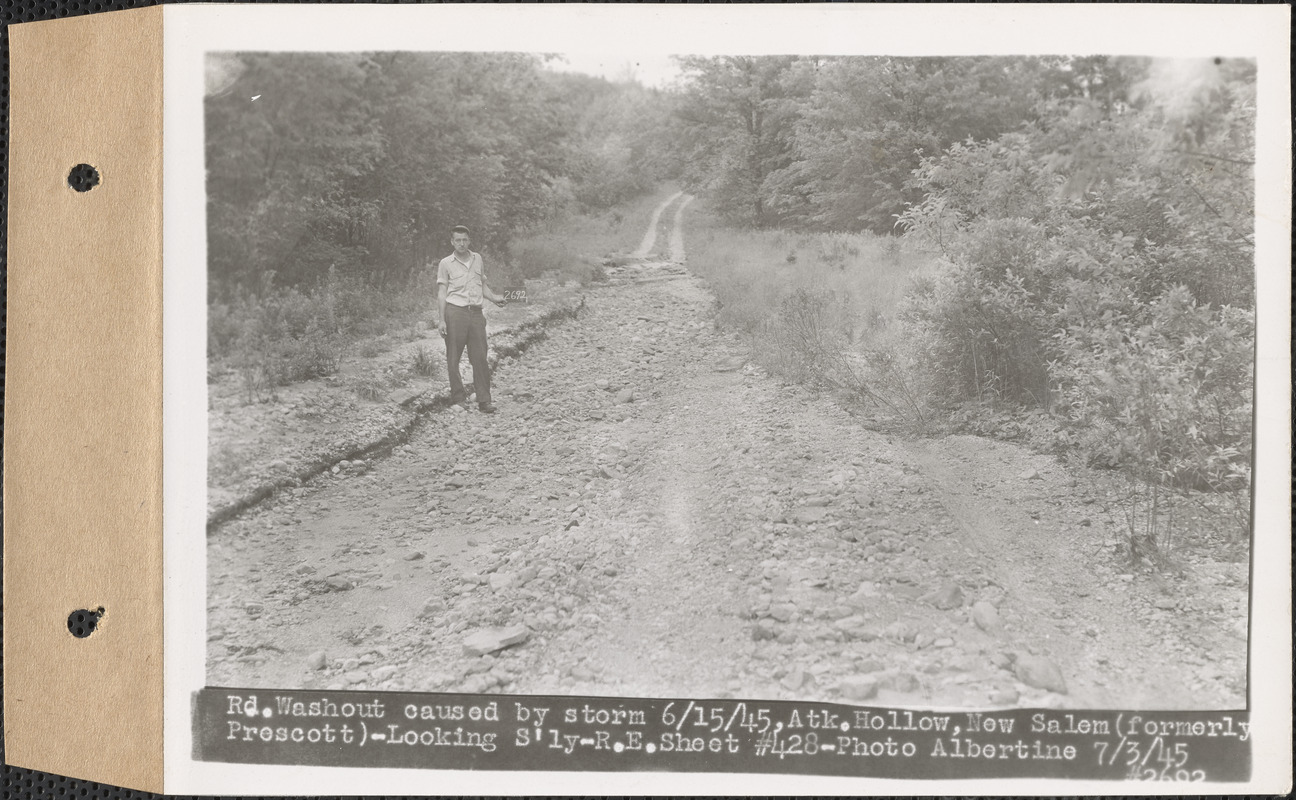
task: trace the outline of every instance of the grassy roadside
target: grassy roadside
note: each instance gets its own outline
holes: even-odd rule
[[[904,368],[903,334],[896,323],[899,304],[912,280],[935,272],[934,259],[898,238],[871,234],[815,233],[737,229],[720,224],[700,200],[690,208],[686,235],[689,267],[708,280],[719,304],[719,323],[750,338],[754,362],[782,380],[837,390],[898,421],[921,422],[925,413],[916,374]]]
[[[633,252],[642,238],[653,209],[677,190],[673,187],[664,187],[632,202],[596,213],[573,213],[513,239],[509,246],[510,273],[525,279],[546,278],[562,282],[574,281],[584,284],[601,278],[601,269],[608,258]]]
[[[689,268],[707,279],[719,305],[718,323],[749,338],[753,362],[783,381],[831,390],[869,426],[920,433],[963,432],[1023,443],[1035,450],[1060,455],[1082,468],[1093,465],[1084,441],[1064,417],[1040,408],[1015,408],[1007,404],[951,404],[942,392],[930,354],[930,319],[912,317],[914,297],[929,296],[941,270],[936,258],[906,239],[864,234],[801,233],[734,229],[717,222],[700,202],[691,207],[687,239]],[[1104,477],[1120,487],[1113,496],[1129,527],[1124,551],[1130,562],[1147,561],[1171,568],[1185,543],[1192,552],[1214,553],[1227,560],[1244,551],[1249,524],[1249,491],[1228,484],[1223,491],[1201,491],[1192,486],[1168,489],[1125,468]],[[1109,433],[1104,428],[1086,431],[1091,438]],[[902,306],[912,312],[900,319]],[[1122,465],[1097,464],[1108,469]]]

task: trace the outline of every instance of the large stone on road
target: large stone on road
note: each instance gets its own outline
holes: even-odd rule
[[[972,606],[972,619],[978,628],[987,632],[996,632],[1000,626],[999,616],[996,608],[987,601],[979,601]]]
[[[777,603],[771,605],[768,611],[769,616],[781,622],[789,622],[796,614],[796,605],[788,603]]]
[[[845,699],[861,701],[872,699],[877,695],[879,682],[875,677],[863,675],[854,675],[843,678],[839,683],[838,690]]]
[[[943,610],[949,610],[961,607],[964,602],[964,595],[961,589],[957,584],[949,583],[940,588],[931,599],[931,603],[937,608]]]
[[[796,509],[789,514],[789,519],[800,524],[811,524],[819,522],[823,520],[828,516],[829,512],[828,508],[813,506],[807,506]]]
[[[1064,679],[1059,669],[1053,662],[1046,658],[1025,653],[1018,653],[1014,665],[1014,672],[1018,679],[1027,685],[1061,694],[1066,694],[1068,690]]]
[[[406,388],[402,388],[391,391],[388,396],[388,401],[401,406],[406,406],[421,395],[422,391]]]
[[[714,364],[713,368],[715,372],[730,372],[740,370],[746,363],[746,357],[742,356],[731,356],[719,360]]]
[[[530,631],[523,625],[514,625],[502,628],[491,628],[478,631],[468,637],[464,642],[464,654],[470,656],[480,656],[495,652],[524,642],[530,637]]]

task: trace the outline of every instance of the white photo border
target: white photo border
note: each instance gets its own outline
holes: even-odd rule
[[[1256,411],[1249,696],[1254,735],[1254,775],[1250,784],[1193,784],[1194,792],[1285,792],[1291,781],[1290,441],[1291,195],[1290,7],[1138,4],[833,4],[800,5],[306,5],[179,5],[164,8],[164,336],[165,788],[168,793],[235,794],[785,793],[804,794],[1044,794],[1179,793],[1183,785],[1028,779],[978,781],[894,780],[767,774],[484,772],[238,765],[193,761],[190,695],[204,685],[206,644],[206,212],[203,108],[205,56],[212,51],[506,51],[658,56],[668,54],[988,55],[1073,54],[1246,57],[1258,64],[1256,185],[1257,331]]]

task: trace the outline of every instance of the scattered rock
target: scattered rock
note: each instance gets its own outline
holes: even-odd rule
[[[409,554],[405,556],[405,561],[413,561],[420,560],[424,559],[425,555],[422,551],[417,551]]]
[[[757,641],[776,639],[777,635],[777,631],[774,622],[768,619],[763,619],[758,621],[752,629],[752,640]]]
[[[914,600],[920,598],[923,593],[919,587],[907,584],[894,584],[889,591],[893,596],[908,600]]]
[[[498,591],[510,588],[514,585],[515,576],[511,573],[505,572],[496,572],[489,575],[489,584],[492,590]]]
[[[887,626],[884,630],[884,634],[888,638],[903,642],[910,642],[914,640],[918,633],[917,629],[909,623],[904,621],[896,621]]]
[[[1000,626],[1000,621],[997,609],[987,601],[979,601],[973,605],[971,612],[972,619],[976,626],[985,632],[996,632]]]
[[[466,693],[477,694],[485,693],[499,685],[499,677],[490,673],[483,673],[469,676],[461,683],[461,691]]]
[[[998,705],[1012,705],[1017,703],[1019,699],[1019,693],[1013,689],[993,690],[989,695],[989,702]]]
[[[617,404],[624,404],[633,402],[634,398],[634,392],[630,389],[623,389],[615,395],[614,402]]]
[[[797,666],[786,675],[780,682],[782,686],[790,691],[795,691],[801,688],[807,677],[802,667]]]
[[[428,599],[416,617],[421,620],[427,620],[439,617],[445,610],[445,604],[438,598]]]
[[[530,637],[530,632],[524,625],[514,625],[503,628],[495,628],[480,630],[465,639],[463,647],[465,654],[471,656],[479,656],[491,653],[525,642]]]
[[[327,665],[328,659],[326,652],[321,650],[313,653],[306,658],[306,665],[309,670],[316,671],[324,669]]]
[[[843,697],[847,699],[860,701],[872,699],[876,696],[878,689],[878,680],[872,676],[860,675],[852,675],[844,678],[839,682],[838,690]]]
[[[1174,598],[1162,596],[1156,599],[1153,604],[1157,609],[1166,610],[1172,610],[1177,608],[1178,603]]]
[[[949,583],[940,588],[931,599],[931,603],[936,607],[943,610],[949,610],[963,606],[965,598],[961,588],[957,584]]]
[[[769,616],[781,622],[788,622],[796,615],[796,606],[789,603],[780,603],[771,605],[768,612]]]
[[[382,682],[396,675],[399,671],[399,667],[392,665],[376,668],[371,674],[371,680],[375,682]]]
[[[423,392],[407,388],[393,390],[388,396],[388,401],[401,406],[407,406],[421,395]]]
[[[249,602],[244,605],[244,609],[247,614],[254,617],[259,616],[264,612],[264,608],[263,604],[255,602]]]
[[[920,685],[918,680],[913,674],[906,672],[899,672],[888,676],[884,679],[883,686],[889,690],[902,693],[910,693],[919,689]]]
[[[823,521],[829,515],[829,511],[826,507],[810,506],[806,506],[794,510],[790,515],[791,520],[800,524],[811,524]]]
[[[1014,672],[1019,680],[1030,686],[1062,694],[1067,694],[1067,687],[1059,668],[1052,662],[1046,658],[1025,653],[1018,653],[1014,663]]]
[[[1028,468],[1019,475],[1019,478],[1023,480],[1043,480],[1040,474],[1035,468]]]

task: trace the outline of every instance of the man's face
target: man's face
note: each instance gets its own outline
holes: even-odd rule
[[[452,243],[456,253],[462,255],[467,253],[469,248],[470,240],[467,234],[457,233],[452,235]]]

